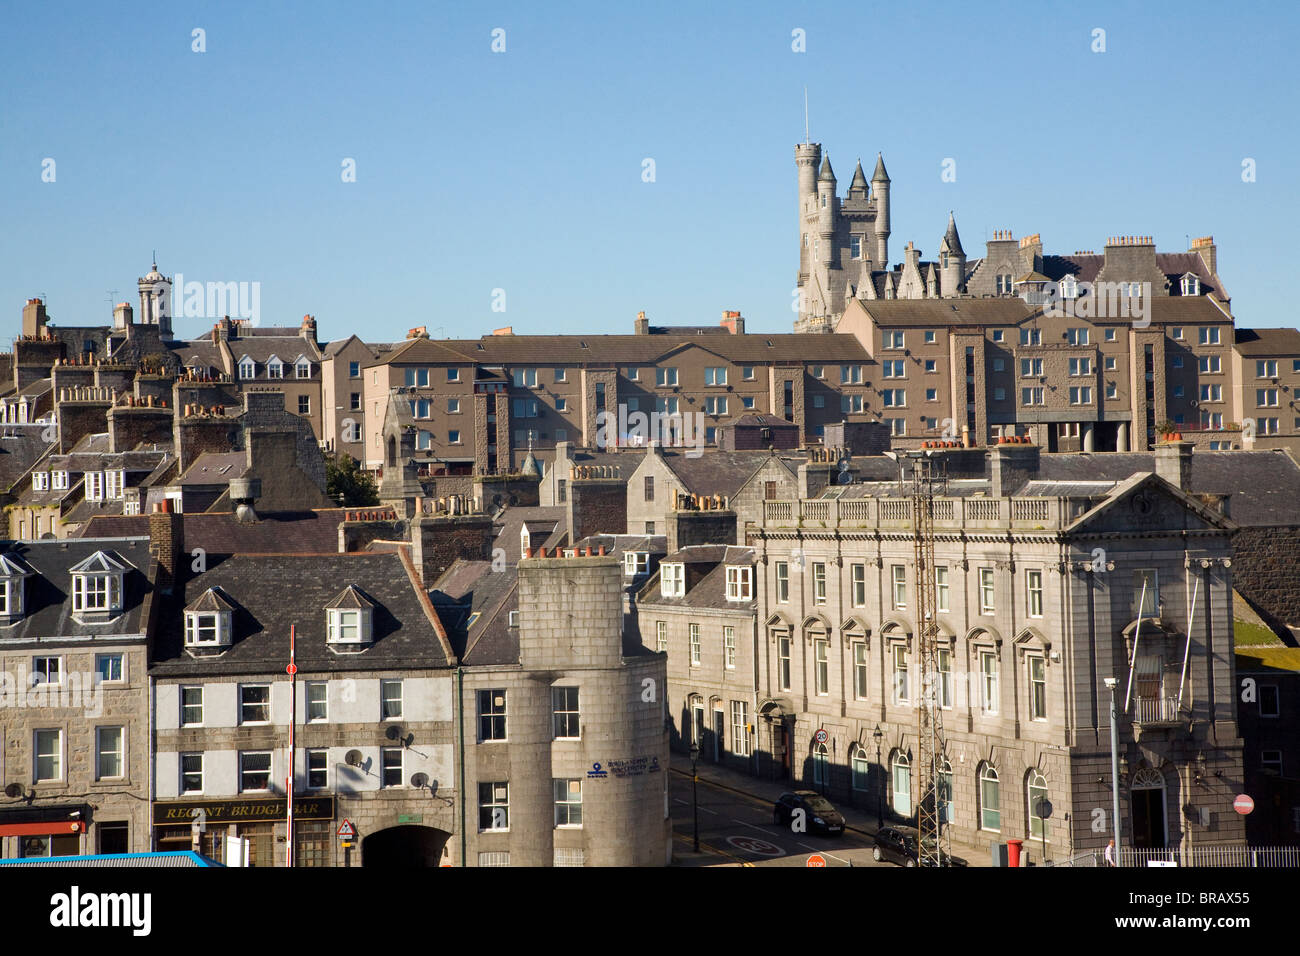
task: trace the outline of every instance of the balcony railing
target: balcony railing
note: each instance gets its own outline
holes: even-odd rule
[[[1157,697],[1136,697],[1134,701],[1134,721],[1139,724],[1150,724],[1173,723],[1178,721],[1178,701],[1176,697],[1161,696]]]
[[[1063,527],[1085,510],[1089,500],[1054,497],[995,498],[979,497],[950,498],[934,498],[932,518],[936,527],[1014,528],[1037,529]],[[809,525],[830,528],[911,527],[913,520],[913,500],[908,497],[880,497],[872,498],[787,500],[771,500],[763,502],[763,525],[770,527]]]

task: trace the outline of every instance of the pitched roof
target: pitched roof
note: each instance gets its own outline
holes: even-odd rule
[[[684,491],[691,494],[723,495],[729,497],[741,488],[772,456],[768,450],[741,451],[710,451],[693,458],[687,454],[667,449],[662,452],[663,463],[681,480]]]
[[[54,441],[47,441],[42,437],[46,426],[39,424],[25,425],[0,425],[0,492],[6,491],[27,474],[41,457],[54,446]]]
[[[1248,329],[1237,328],[1235,332],[1235,345],[1238,352],[1244,356],[1283,356],[1300,358],[1300,330],[1288,328]]]
[[[233,513],[182,514],[182,525],[186,549],[201,548],[208,554],[259,553],[328,553],[337,551],[339,526],[349,509],[332,508],[298,512],[259,513],[257,521],[248,523],[238,521]],[[148,535],[149,515],[105,516],[91,518],[81,530],[80,538]]]
[[[248,468],[246,452],[202,452],[177,480],[180,485],[210,485],[227,483],[232,479],[241,477]]]
[[[61,639],[83,639],[87,637],[118,635],[144,638],[143,601],[152,588],[147,576],[151,563],[148,538],[88,539],[49,540],[0,543],[0,547],[8,556],[18,558],[35,572],[24,581],[24,616],[4,630],[4,639],[18,643],[29,641],[55,642]],[[89,570],[120,567],[123,573],[123,613],[105,621],[91,623],[77,620],[73,615],[72,576],[74,568]]]
[[[216,558],[209,553],[206,572],[189,575],[160,606],[152,672],[159,676],[206,674],[282,673],[289,653],[289,627],[295,627],[295,656],[301,673],[448,666],[450,661],[402,552],[360,552],[345,554],[242,554]],[[183,607],[215,587],[235,606],[232,616],[233,644],[221,656],[196,660],[185,653]],[[373,643],[359,653],[336,654],[327,647],[327,608],[338,593],[341,582],[359,588],[374,601]]]

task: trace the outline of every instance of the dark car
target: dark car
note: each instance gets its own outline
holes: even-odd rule
[[[774,805],[773,823],[777,825],[789,825],[794,818],[796,810],[802,810],[804,814],[803,820],[809,831],[815,831],[830,835],[843,835],[846,820],[825,797],[813,791],[805,790],[783,793]]]
[[[908,867],[918,866],[917,842],[919,834],[915,828],[903,826],[882,827],[876,834],[872,857],[878,862],[889,861]],[[969,866],[966,860],[950,855],[943,855],[939,866],[961,867]],[[934,847],[933,837],[925,836],[923,844],[928,851]],[[932,861],[937,854],[930,852],[925,855]],[[921,865],[934,865],[934,862],[925,862]]]

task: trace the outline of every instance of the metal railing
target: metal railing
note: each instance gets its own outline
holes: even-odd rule
[[[1119,854],[1119,867],[1146,867],[1152,865],[1173,865],[1181,867],[1247,867],[1270,868],[1300,868],[1300,846],[1277,846],[1255,847],[1243,845],[1195,845],[1185,848],[1169,848],[1157,849],[1124,847]]]
[[[936,525],[957,527],[973,525],[981,527],[1059,527],[1069,522],[1079,513],[1086,500],[1054,497],[1026,497],[1008,498],[967,497],[963,498],[935,498],[932,516]],[[865,527],[912,522],[912,500],[908,497],[881,497],[873,498],[781,500],[763,501],[763,517],[765,525],[774,526],[809,523],[833,527],[844,526]]]
[[[1162,697],[1136,697],[1134,701],[1134,721],[1139,724],[1176,722],[1178,718],[1178,701],[1176,697],[1160,696]]]

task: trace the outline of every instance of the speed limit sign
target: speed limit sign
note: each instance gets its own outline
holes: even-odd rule
[[[815,734],[815,741],[819,744],[825,744],[829,738],[828,732],[824,729],[818,729]]]

